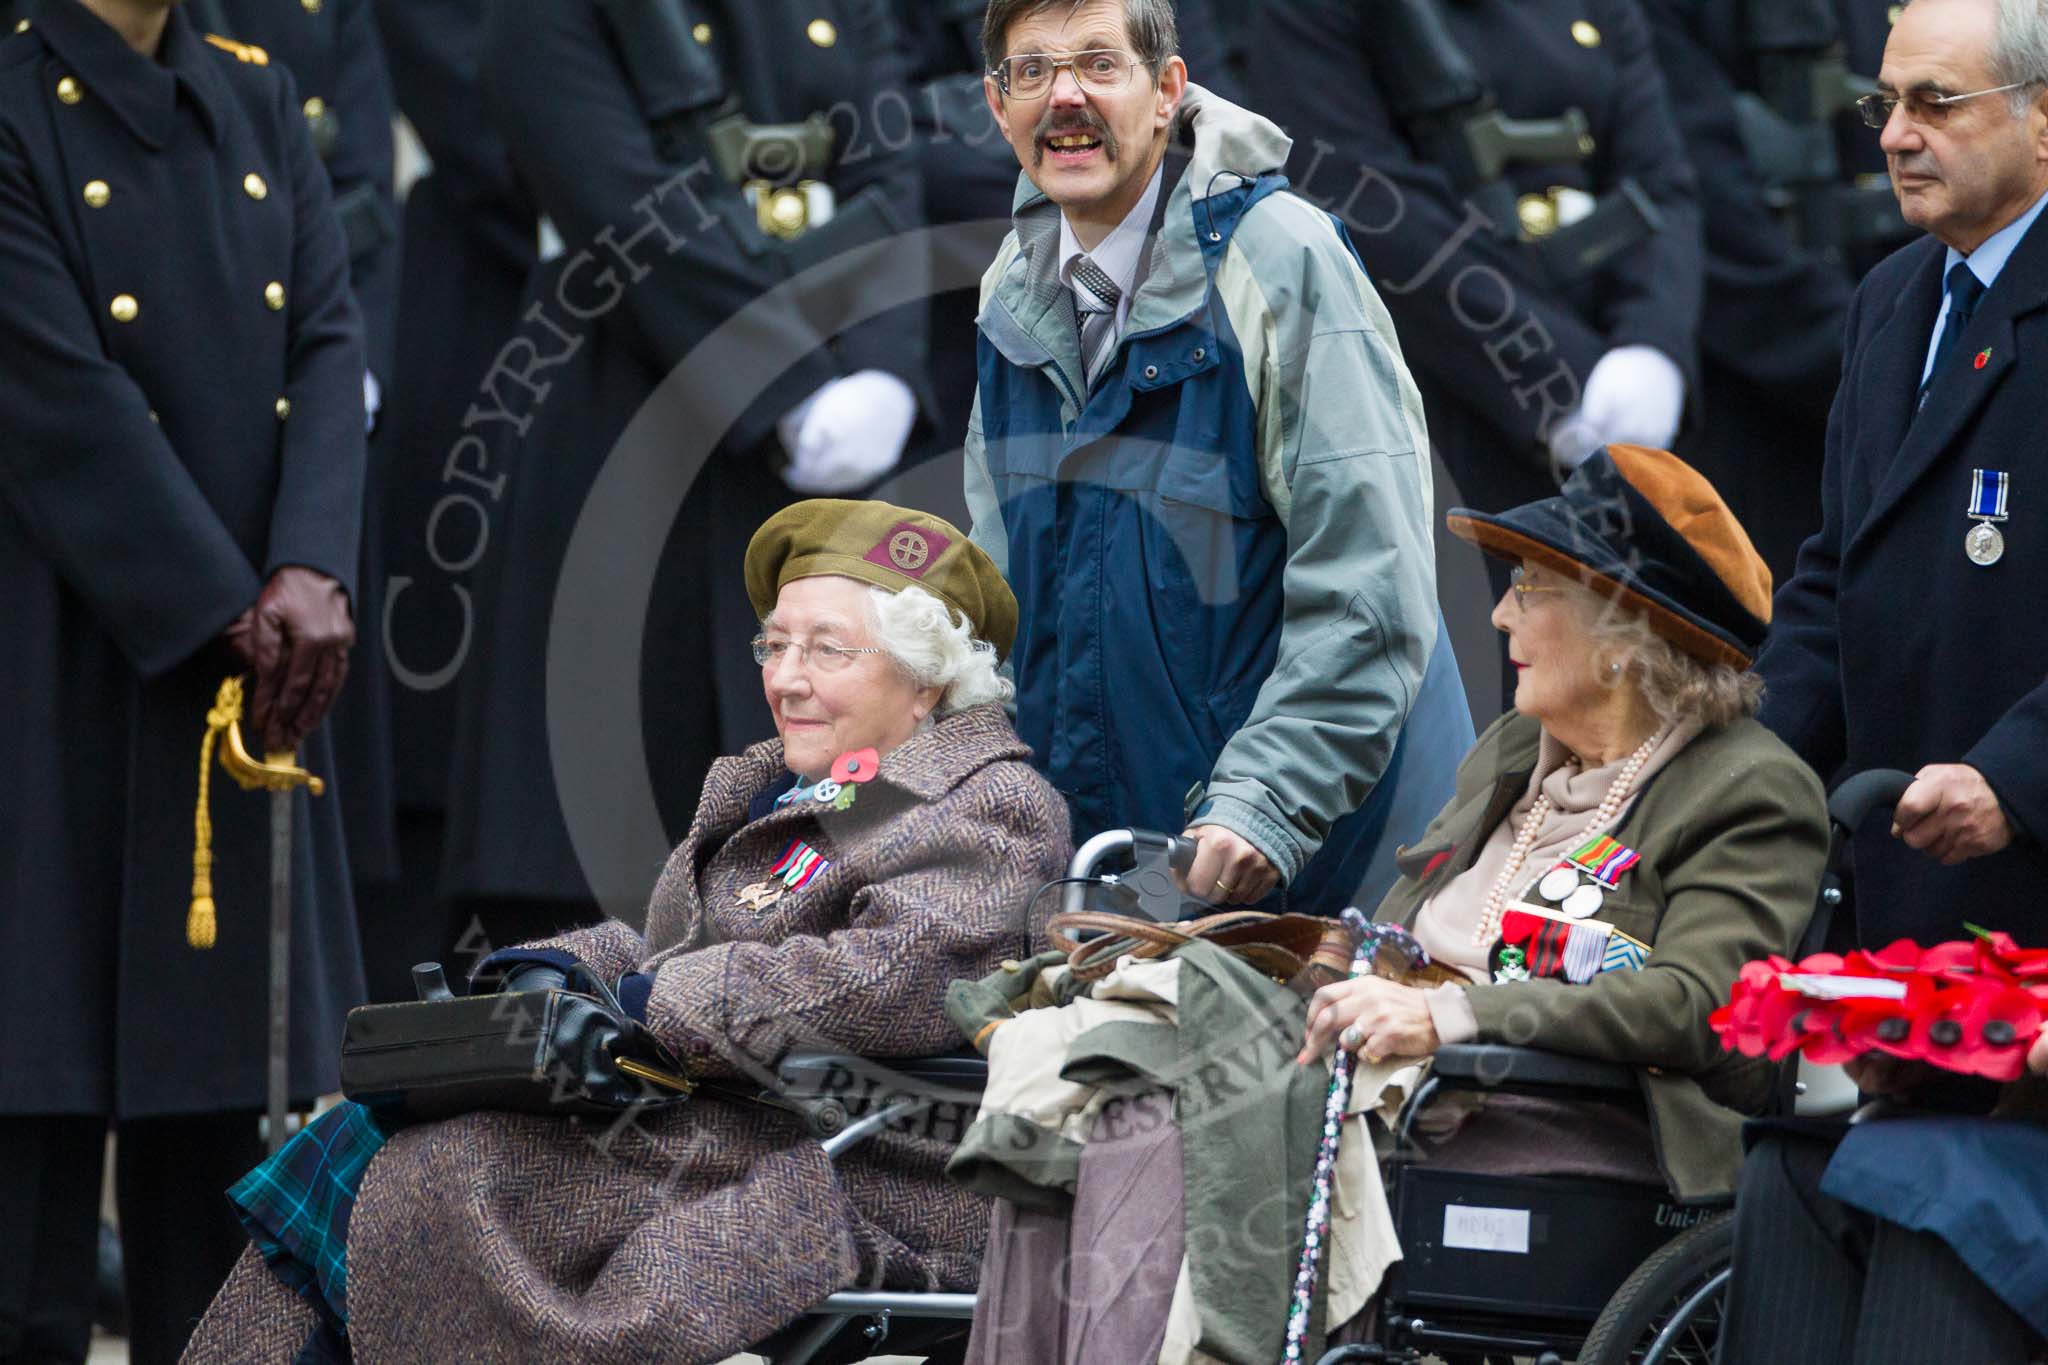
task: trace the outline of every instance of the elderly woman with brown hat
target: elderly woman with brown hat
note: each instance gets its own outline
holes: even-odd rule
[[[1706,1020],[1746,961],[1792,950],[1813,908],[1826,852],[1823,790],[1808,767],[1753,718],[1762,690],[1749,668],[1768,630],[1771,576],[1733,515],[1705,479],[1668,452],[1616,445],[1594,454],[1555,496],[1493,516],[1457,508],[1448,516],[1452,532],[1515,564],[1511,587],[1492,612],[1518,674],[1513,710],[1482,734],[1458,771],[1455,796],[1399,861],[1404,874],[1376,916],[1408,926],[1434,959],[1468,979],[1425,988],[1362,977],[1321,989],[1311,1001],[1305,1057],[1342,1045],[1371,1062],[1429,1056],[1443,1042],[1506,1041],[1638,1066],[1652,1132],[1609,1114],[1570,1138],[1547,1106],[1540,1126],[1525,1103],[1492,1103],[1454,1139],[1477,1168],[1555,1171],[1579,1166],[1664,1181],[1685,1200],[1732,1192],[1740,1160],[1739,1119],[1767,1096],[1768,1067],[1721,1050]]]
[[[815,499],[779,512],[751,540],[745,580],[763,624],[752,645],[779,737],[712,766],[690,830],[654,889],[644,934],[618,921],[495,955],[486,967],[514,975],[582,965],[615,986],[618,1003],[704,1083],[691,1100],[612,1125],[485,1111],[383,1133],[357,1105],[330,1112],[234,1192],[256,1240],[200,1327],[188,1360],[295,1360],[313,1338],[366,1360],[723,1360],[849,1285],[971,1290],[988,1222],[986,1202],[947,1183],[941,1171],[962,1123],[886,1132],[832,1164],[792,1113],[728,1098],[797,1050],[914,1057],[958,1048],[941,1000],[950,979],[981,976],[1035,946],[1034,893],[1065,870],[1069,817],[1006,720],[997,665],[1015,633],[1016,602],[992,562],[957,529],[938,518],[880,503]],[[274,1198],[276,1188],[323,1190],[341,1183],[354,1200]],[[309,1244],[302,1206],[342,1204]]]

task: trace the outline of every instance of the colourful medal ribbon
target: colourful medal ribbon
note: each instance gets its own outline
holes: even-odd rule
[[[787,849],[769,871],[770,877],[779,877],[789,890],[800,889],[830,866],[830,862],[801,839],[793,839]]]
[[[1589,842],[1567,858],[1569,863],[1582,869],[1603,886],[1611,890],[1617,886],[1620,877],[1639,861],[1640,855],[1609,835],[1603,835]]]

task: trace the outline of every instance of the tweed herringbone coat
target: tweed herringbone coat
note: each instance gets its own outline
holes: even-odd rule
[[[348,1231],[349,1334],[359,1361],[717,1361],[765,1336],[829,1293],[856,1285],[971,1291],[988,1222],[987,1203],[948,1184],[941,1172],[957,1132],[892,1132],[855,1148],[834,1166],[789,1113],[706,1093],[625,1126],[489,1112],[400,1130],[369,1164]],[[1065,870],[1069,817],[997,706],[950,716],[889,754],[849,810],[805,799],[749,821],[749,806],[783,774],[781,744],[772,741],[713,765],[691,830],[652,895],[646,938],[615,921],[553,941],[611,977],[634,970],[655,974],[646,1021],[700,1076],[739,1091],[789,1049],[906,1057],[953,1051],[961,1040],[941,1007],[949,980],[978,977],[1029,951],[1039,932],[1032,893]],[[188,1361],[291,1360],[313,1316],[250,1252],[194,1337]],[[741,903],[740,891],[761,880],[796,838],[829,860],[808,883],[761,910]]]

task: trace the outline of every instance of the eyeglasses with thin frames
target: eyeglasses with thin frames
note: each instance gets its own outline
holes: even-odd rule
[[[778,666],[793,650],[799,662],[820,673],[830,673],[845,670],[857,656],[886,653],[881,647],[846,647],[824,642],[813,642],[808,645],[784,638],[761,635],[753,638],[751,642],[753,656],[757,664],[767,667]]]
[[[988,72],[1005,96],[1020,99],[1037,99],[1050,91],[1061,68],[1071,71],[1078,85],[1089,94],[1104,95],[1117,93],[1129,85],[1132,70],[1144,63],[1121,49],[1096,49],[1075,53],[1063,59],[1042,53],[1017,54],[1006,58]]]
[[[1564,590],[1560,587],[1531,583],[1527,581],[1527,571],[1523,566],[1517,565],[1510,571],[1510,587],[1517,609],[1526,613],[1527,607],[1526,600],[1530,595],[1548,593],[1559,593]]]
[[[1859,98],[1855,103],[1863,122],[1870,128],[1881,130],[1886,126],[1895,107],[1904,103],[1909,120],[1926,127],[1943,126],[1953,106],[1985,96],[2024,88],[2037,82],[2016,82],[1978,91],[1946,95],[1923,89],[1910,90],[1896,95],[1873,93]]]

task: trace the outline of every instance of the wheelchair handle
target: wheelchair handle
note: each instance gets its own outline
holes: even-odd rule
[[[1895,806],[1915,779],[1912,774],[1893,769],[1873,769],[1853,775],[1838,786],[1827,802],[1830,822],[1844,830],[1853,831],[1867,818],[1878,810]]]
[[[1184,876],[1192,866],[1197,851],[1194,839],[1126,828],[1106,831],[1090,838],[1077,849],[1068,868],[1069,883],[1062,891],[1062,911],[1073,914],[1086,909],[1086,881],[1099,879],[1098,869],[1117,855],[1130,854],[1139,869],[1121,880],[1140,882],[1147,870],[1169,869]],[[1135,886],[1142,904],[1150,893],[1160,896],[1170,895],[1177,904],[1180,893],[1169,883],[1163,887]]]

